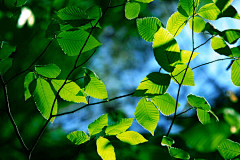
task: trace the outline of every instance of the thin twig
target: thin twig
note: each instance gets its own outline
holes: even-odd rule
[[[195,50],[206,44],[209,40],[210,40],[215,36],[213,36],[208,39],[203,43],[195,48],[193,49]]]
[[[7,86],[4,82],[4,81],[1,75],[0,76],[1,82],[3,86],[5,100],[6,106],[6,110],[10,120],[15,131],[15,133],[17,136],[17,137],[21,144],[24,150],[27,151],[29,150],[25,144],[23,139],[22,138],[20,133],[15,122],[13,117],[11,113],[9,101],[8,99]]]
[[[29,70],[40,58],[46,51],[48,47],[49,47],[53,40],[51,40],[48,44],[44,50],[32,63],[28,68],[18,73],[9,79],[6,83],[6,85],[13,80],[13,79],[22,74]]]
[[[67,82],[66,83],[66,84],[77,81],[78,80],[85,78],[83,77],[79,77],[79,78],[72,80],[71,80]]]
[[[102,101],[94,103],[88,104],[85,105],[72,111],[62,113],[55,115],[52,116],[54,117],[63,116],[64,115],[73,113],[82,109],[88,106],[99,104],[108,102],[118,99],[130,96],[134,94],[135,93],[132,93],[128,94],[112,98],[112,99]]]
[[[194,109],[192,108],[190,108],[176,115],[176,117],[177,117],[189,111],[190,110]]]
[[[124,4],[113,6],[109,7],[109,10],[111,8],[115,8],[121,6],[125,6],[125,2]]]
[[[191,59],[193,55],[195,49],[194,44],[194,17],[195,9],[194,2],[195,4],[194,0],[193,1],[193,11],[192,26],[192,52],[188,62],[187,67],[185,71],[182,79],[180,84],[179,85],[177,96],[176,105],[173,119],[166,135],[167,136],[168,136],[170,132],[176,118],[176,116],[178,105],[179,98],[181,87],[187,72],[188,68],[190,64]]]

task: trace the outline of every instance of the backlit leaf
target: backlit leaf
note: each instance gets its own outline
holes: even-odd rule
[[[149,141],[147,140],[140,134],[136,132],[132,131],[127,131],[125,132],[124,132],[120,134],[119,133],[116,137],[123,142],[129,143],[131,145],[135,145]]]
[[[224,39],[226,41],[231,44],[234,44],[240,37],[240,30],[234,29],[231,29],[223,31],[221,35]]]
[[[138,17],[138,15],[140,11],[140,4],[135,2],[130,2],[132,3],[128,2],[127,2],[125,6],[125,17],[130,20]]]
[[[60,74],[61,70],[57,65],[53,64],[47,64],[49,65],[35,66],[35,68],[36,72],[41,75],[48,78],[55,78]]]
[[[135,1],[145,3],[149,3],[155,0],[133,0]]]
[[[142,38],[147,41],[150,42],[152,42],[154,38],[154,35],[162,25],[160,20],[158,18],[152,17],[145,17],[147,18],[137,19],[137,25],[138,31]]]
[[[6,59],[0,60],[0,75],[4,75],[7,70],[12,66],[12,58],[8,58]]]
[[[63,20],[78,20],[85,19],[86,17],[86,16],[83,11],[78,8],[79,7],[74,6],[71,6],[64,8],[60,10],[57,12],[57,16]]]
[[[171,138],[166,136],[163,136],[161,143],[162,146],[167,146],[172,147],[170,146],[176,142]]]
[[[108,135],[116,135],[120,133],[125,132],[132,124],[134,118],[124,118],[119,121],[111,125],[106,128],[105,133]]]
[[[227,9],[223,11],[223,13],[219,16],[222,17],[229,17],[237,19],[240,19],[240,17],[236,9],[231,5],[227,8]]]
[[[217,148],[219,152],[224,159],[230,159],[234,158],[239,155],[240,155],[240,144],[233,141],[229,139],[227,139],[223,140],[219,145],[218,148]]]
[[[165,94],[153,97],[154,98],[151,98],[152,101],[158,108],[163,115],[167,115],[167,116],[174,113],[175,112],[176,104],[176,100],[167,93],[165,93]],[[179,107],[180,106],[179,102],[177,106]]]
[[[70,56],[75,56],[79,54],[83,46],[84,46],[84,49],[82,51],[82,53],[90,50],[101,45],[93,36],[90,36],[85,46],[84,45],[85,41],[86,41],[89,34],[85,31],[81,30],[76,30],[78,31],[70,31],[62,32],[57,36],[57,40],[59,44],[64,52],[65,53]]]
[[[84,87],[85,85],[84,91],[89,95],[92,97],[99,99],[108,99],[107,91],[105,86],[104,84],[98,77],[94,72],[88,69],[85,69],[84,82]]]
[[[211,3],[207,4],[200,8],[199,12],[198,10],[198,15],[199,15],[204,18],[210,20],[216,20],[221,13],[221,12],[215,4],[216,3]]]
[[[154,54],[157,61],[162,68],[168,72],[172,72],[174,69],[175,68],[171,65],[175,62],[179,60],[180,60],[180,52],[179,47],[176,41],[172,35],[165,29],[161,27],[156,33],[154,36],[153,45]]]
[[[103,160],[116,160],[115,151],[114,153],[114,148],[109,140],[105,138],[101,137],[99,137],[96,142],[97,146],[97,151],[99,155],[100,155]]]
[[[194,32],[199,33],[203,31],[204,31],[206,23],[201,17],[194,17]],[[192,23],[193,19],[192,17],[189,21],[189,26],[192,30]]]
[[[193,15],[193,1],[194,1],[195,10],[195,14],[198,8],[199,2],[199,0],[184,0],[180,0],[178,6],[178,11],[182,14],[188,17],[192,15]]]
[[[137,122],[147,130],[153,134],[151,135],[154,135],[154,131],[156,127],[159,120],[159,112],[152,102],[149,101],[144,98],[142,98],[138,103],[134,114],[137,121]]]
[[[192,51],[182,50],[180,52],[181,58],[180,62],[183,63],[188,63],[191,56],[191,61],[192,60],[200,53],[194,52],[192,53]],[[191,55],[191,53],[192,54],[192,58]]]
[[[211,108],[210,106],[204,97],[194,96],[196,95],[190,94],[187,96],[187,99],[190,105],[195,108],[199,108],[205,110],[205,111],[209,111]]]
[[[185,151],[177,148],[171,147],[169,150],[170,155],[175,158],[187,160],[188,159],[190,159],[190,157],[189,153],[188,153]]]
[[[55,97],[55,96],[48,82],[45,80],[41,78],[38,78],[37,81],[36,87],[33,94],[34,96],[34,100],[38,109],[43,116],[44,118],[48,119],[50,116],[51,111],[52,107]],[[54,115],[58,114],[57,113],[57,99],[54,104],[53,110],[52,113]],[[51,122],[53,122],[55,118],[54,116],[51,120]]]
[[[240,46],[235,47],[231,48],[231,52],[233,54],[229,56],[232,57],[240,57]]]
[[[25,77],[24,82],[24,93],[25,101],[31,97],[31,94],[29,90],[29,87],[30,83],[35,79],[34,75],[35,76],[33,72],[29,72]]]
[[[233,1],[234,0],[213,0],[213,1],[219,9],[220,11],[224,11],[225,10],[230,6]]]
[[[67,138],[72,142],[77,145],[79,145],[89,140],[89,138],[84,131],[73,131],[75,132],[71,132],[71,133],[67,135]]]
[[[174,12],[168,20],[166,29],[175,37],[180,33],[186,24],[187,22],[188,17],[186,17],[178,12],[175,12],[175,14]]]
[[[231,68],[231,79],[234,85],[239,86],[240,86],[240,60],[235,60],[233,63],[232,67]]]
[[[207,124],[211,122],[209,113],[206,111],[201,109],[197,109],[197,114],[199,121],[203,124]]]
[[[92,6],[86,10],[86,14],[88,17],[88,19],[94,19],[91,21],[92,22],[85,25],[80,27],[80,28],[84,30],[92,27],[97,23],[99,19],[102,15],[102,11],[100,7],[96,5]],[[101,28],[99,24],[99,22],[96,27]]]
[[[107,126],[108,124],[108,118],[107,114],[105,114],[101,116],[95,120],[95,121],[88,125],[89,134],[92,136],[93,135],[97,134],[102,131],[103,127]]]
[[[219,30],[215,28],[216,27],[211,24],[212,23],[207,22],[205,26],[205,30],[209,32],[211,35],[218,35],[222,34],[220,30],[219,32]]]
[[[183,83],[182,81],[183,77],[186,70],[187,66],[186,64],[178,64],[177,66],[176,64],[174,71],[172,73],[172,80],[178,84],[180,84],[182,82],[182,85],[194,86],[195,85],[194,80],[194,74],[192,70],[190,69],[192,68],[188,68],[184,78]]]
[[[231,55],[231,51],[229,47],[223,39],[218,37],[213,37],[211,40],[211,46],[214,50],[215,51],[220,54],[222,55],[226,55],[227,56]]]
[[[156,95],[160,95],[165,93],[169,86],[171,77],[167,74],[163,74],[158,72],[153,72],[148,75],[142,80],[137,89],[134,93],[133,96],[144,97],[151,97]]]
[[[69,79],[67,82],[61,90],[59,94],[59,96],[63,99],[67,101],[78,103],[83,102],[83,103],[87,103],[87,101],[85,97],[86,96],[76,96],[79,92],[81,89],[75,82],[71,82]],[[52,83],[56,91],[58,92],[58,91],[61,87],[63,84],[65,80],[51,80]]]

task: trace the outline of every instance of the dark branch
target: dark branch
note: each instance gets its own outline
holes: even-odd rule
[[[176,115],[176,117],[177,117],[189,111],[190,110],[194,109],[192,108],[190,108]]]
[[[195,50],[206,44],[209,40],[210,40],[215,36],[213,36],[208,39],[203,43],[195,48],[193,49]]]
[[[114,6],[108,7],[110,8],[114,8],[122,6],[125,6],[125,2],[124,4]]]

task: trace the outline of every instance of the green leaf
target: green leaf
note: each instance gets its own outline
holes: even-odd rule
[[[231,79],[234,85],[239,86],[240,86],[240,60],[235,60],[233,63],[232,67],[231,68]]]
[[[31,94],[29,90],[29,86],[32,81],[33,83],[33,81],[35,78],[35,76],[33,72],[29,72],[25,77],[24,82],[24,93],[25,101],[29,99],[31,96]]]
[[[0,75],[4,75],[7,70],[12,66],[12,58],[6,58],[8,59],[4,59],[0,61]]]
[[[38,78],[37,81],[36,87],[33,94],[34,96],[34,100],[38,109],[43,116],[44,118],[48,119],[50,116],[51,111],[52,107],[55,97],[55,96],[48,82],[45,80],[41,78]],[[54,105],[52,115],[56,115],[57,113],[57,100],[56,100]],[[55,118],[54,116],[51,120],[51,122],[53,122]]]
[[[101,137],[99,137],[96,142],[97,146],[97,151],[99,155],[100,155],[103,160],[116,160],[115,151],[114,153],[114,148],[108,139]]]
[[[231,51],[229,47],[223,39],[218,37],[213,37],[211,40],[211,46],[213,49],[213,50],[222,55],[226,55],[227,56],[231,55]]]
[[[240,37],[240,30],[234,29],[231,29],[223,31],[221,35],[224,39],[226,41],[231,44],[234,44]]]
[[[240,128],[240,114],[233,109],[234,108],[225,108],[223,111],[223,117],[226,122],[231,126],[231,132],[234,133],[238,133],[238,132]],[[237,130],[232,130],[232,128],[236,129]]]
[[[162,68],[168,72],[172,72],[174,69],[174,67],[172,66],[176,61],[180,60],[180,52],[179,47],[176,41],[172,35],[165,29],[161,27],[156,33],[154,36],[153,45],[154,55],[158,63]]]
[[[194,17],[194,32],[199,33],[203,31],[204,31],[206,23],[201,17]],[[193,19],[192,17],[189,21],[189,26],[192,30],[192,25]]]
[[[152,99],[151,97],[152,102],[156,105],[162,114],[167,116],[174,113],[175,111],[176,104],[176,100],[167,93],[165,93],[165,94],[153,97]],[[180,106],[179,102],[177,106],[179,107]]]
[[[199,121],[203,124],[207,124],[211,122],[209,113],[206,111],[201,109],[197,109],[197,114]]]
[[[196,95],[190,94],[187,96],[187,99],[190,105],[195,108],[199,108],[205,110],[205,111],[209,111],[211,108],[209,104],[204,97],[194,96]]]
[[[39,74],[45,77],[50,78],[56,78],[61,72],[61,70],[57,65],[53,64],[47,64],[49,65],[35,66],[35,71]]]
[[[6,59],[13,53],[11,52],[15,52],[16,48],[16,46],[11,45],[7,43],[3,43],[2,41],[2,44],[0,46],[0,59]]]
[[[89,95],[92,97],[99,99],[108,99],[107,91],[105,86],[104,84],[98,77],[94,72],[88,69],[85,69],[84,82],[84,87],[85,85],[84,91]]]
[[[224,11],[225,10],[230,6],[233,1],[234,0],[213,0],[213,1],[219,9],[220,11]]]
[[[221,13],[221,12],[215,4],[216,3],[211,3],[207,4],[200,8],[199,12],[198,10],[198,15],[199,15],[204,18],[210,20],[216,20]]]
[[[67,138],[72,142],[77,145],[79,145],[89,140],[89,138],[84,131],[73,131],[75,132],[71,132],[71,133],[67,135]]]
[[[102,15],[102,11],[100,7],[96,5],[92,6],[86,10],[86,14],[88,17],[88,19],[95,19],[90,22],[92,23],[85,24],[87,25],[81,27],[81,29],[85,29],[90,28],[96,24]],[[99,22],[96,27],[101,28],[99,24]]]
[[[225,10],[224,10],[220,16],[221,17],[229,17],[237,19],[240,19],[240,17],[236,9],[231,5]]]
[[[158,18],[152,17],[147,17],[145,18],[137,19],[137,28],[140,35],[143,39],[149,42],[152,42],[154,38],[154,35],[162,25],[160,20]]]
[[[81,90],[81,89],[76,83],[69,80],[68,80],[64,86],[61,90],[59,94],[59,96],[63,99],[67,101],[78,103],[82,102],[87,104],[87,100],[86,100],[85,96],[81,95],[83,96],[77,96],[77,95]],[[63,84],[65,80],[51,80],[51,81],[53,85],[53,86],[57,92],[58,92],[58,91],[61,87]]]
[[[111,125],[106,128],[105,133],[108,135],[116,135],[120,133],[125,132],[132,124],[134,118],[124,118],[119,121]]]
[[[180,0],[178,6],[178,11],[182,14],[188,17],[193,15],[193,0]],[[199,0],[194,0],[195,12],[194,12],[195,14],[198,8],[199,2]]]
[[[86,17],[86,16],[83,11],[78,8],[79,7],[74,6],[71,6],[64,8],[58,11],[57,14],[58,17],[63,20],[78,20],[85,19]]]
[[[159,120],[159,112],[152,102],[148,101],[144,98],[142,98],[138,103],[134,114],[136,119],[138,123],[151,133],[153,135],[154,135],[154,131],[157,126],[157,124]]]
[[[171,147],[169,150],[170,155],[175,158],[182,159],[187,160],[185,159],[190,159],[190,157],[189,153],[188,153],[185,151],[177,148]]]
[[[89,133],[91,136],[97,134],[102,131],[103,127],[107,126],[108,124],[108,118],[107,114],[105,114],[101,116],[95,120],[95,121],[88,125],[88,129]]]
[[[192,51],[182,50],[180,52],[181,58],[180,63],[188,63],[191,56],[191,59],[192,60],[200,53],[194,52],[192,53]],[[191,55],[191,53],[192,54],[192,58]]]
[[[135,1],[145,3],[149,3],[155,0],[133,0]]]
[[[166,136],[163,136],[161,143],[162,146],[167,146],[172,147],[170,146],[176,142],[171,138]]]
[[[127,2],[125,6],[125,17],[130,20],[138,17],[138,15],[140,11],[140,4],[135,2],[130,2],[132,3],[128,2]]]
[[[210,110],[209,113],[210,113],[215,117],[216,121],[219,121],[218,117],[216,116],[214,112]]]
[[[116,137],[123,142],[129,143],[131,145],[135,145],[149,141],[147,140],[140,134],[136,132],[132,131],[127,131],[125,132],[124,132],[120,134],[119,133]]]
[[[180,84],[182,82],[182,85],[194,86],[195,85],[194,80],[194,74],[190,67],[188,68],[184,78],[183,83],[182,81],[184,74],[187,67],[187,65],[185,64],[178,64],[177,66],[176,64],[174,71],[172,73],[172,80],[178,84]]]
[[[231,48],[231,52],[233,54],[228,57],[240,57],[240,46],[235,47]]]
[[[209,32],[211,35],[218,35],[223,34],[221,32],[214,27],[211,23],[207,22],[205,26],[205,30]]]
[[[230,159],[234,158],[239,155],[240,155],[240,144],[232,141],[233,140],[227,139],[223,140],[219,145],[218,148],[217,148],[219,152],[224,159]]]
[[[64,52],[65,53],[70,56],[74,56],[79,55],[80,51],[82,48],[84,46],[84,48],[82,51],[82,53],[90,50],[101,45],[93,36],[90,36],[85,46],[84,45],[89,35],[90,34],[85,31],[81,30],[76,30],[78,31],[72,31],[62,32],[57,36],[57,40],[59,44]]]
[[[52,20],[50,24],[49,24],[45,34],[45,38],[49,38],[53,39],[56,38],[57,31],[58,33],[60,30],[60,26],[58,22],[54,20]]]
[[[175,14],[174,12],[168,20],[166,29],[175,37],[180,33],[186,24],[187,22],[188,17],[186,17],[178,12],[175,12]]]
[[[133,96],[144,97],[151,97],[156,95],[160,95],[165,93],[169,86],[171,78],[168,74],[164,74],[157,72],[153,72],[148,75],[143,79],[134,93]]]

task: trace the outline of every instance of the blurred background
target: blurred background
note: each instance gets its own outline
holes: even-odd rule
[[[240,96],[240,89],[232,84],[230,76],[231,71],[226,69],[230,63],[230,60],[216,62],[193,70],[195,82],[195,87],[183,86],[181,90],[178,113],[189,108],[186,97],[189,93],[205,97],[219,118],[221,122],[203,126],[198,120],[195,110],[190,111],[177,118],[170,135],[176,142],[174,146],[188,151],[193,158],[211,159],[222,159],[220,155],[216,150],[216,146],[221,139],[226,138],[239,142],[240,116],[240,104],[238,100]],[[136,20],[126,20],[124,13],[124,6],[109,9],[100,23],[102,29],[96,29],[93,34],[103,45],[97,49],[96,53],[85,66],[94,71],[105,84],[110,98],[127,94],[134,92],[143,78],[151,72],[158,72],[160,68],[154,57],[151,43],[144,41],[137,32]],[[72,0],[11,0],[8,6],[2,5],[4,0],[0,0],[0,41],[6,41],[18,47],[11,56],[13,60],[13,65],[4,76],[5,81],[9,80],[12,76],[28,67],[45,48],[50,40],[45,38],[45,31],[58,10],[67,6],[76,6],[84,10],[95,4],[101,6],[102,10],[106,8],[108,1],[104,0],[82,0],[78,1]],[[140,98],[136,97],[128,97],[102,104],[90,106],[78,112],[56,118],[53,124],[50,124],[33,152],[32,159],[69,159],[79,151],[82,146],[77,146],[71,143],[65,136],[71,132],[78,130],[87,132],[87,125],[103,114],[108,113],[113,122],[125,117],[132,118],[137,104]],[[26,143],[30,148],[46,120],[41,115],[37,109],[32,98],[24,102],[24,89],[23,85],[25,73],[16,78],[8,84],[9,99],[13,116]],[[160,114],[159,122],[154,137],[134,120],[133,124],[129,129],[142,133],[149,142],[134,147],[121,142],[113,137],[109,137],[115,149],[117,159],[149,160],[156,159],[172,159],[167,150],[160,145],[162,136],[166,134],[172,120],[172,115],[167,117]],[[7,115],[4,111],[0,110],[0,159],[26,159]],[[65,79],[72,67],[76,58],[67,56],[61,49],[55,39],[44,55],[37,61],[36,65],[42,65],[52,63],[57,64],[62,71],[58,79]],[[149,4],[142,4],[139,18],[156,16],[166,26],[168,18],[177,10],[178,0],[155,0]],[[209,42],[195,51],[200,54],[189,64],[191,68],[207,62],[225,57],[214,52]],[[191,51],[192,47],[191,36],[192,32],[187,24],[182,31],[176,38],[180,48]],[[220,31],[228,29],[239,29],[240,20],[227,18],[222,18],[210,22]],[[100,159],[96,150],[96,145],[94,141],[88,144],[74,159]],[[19,26],[18,21],[23,6],[28,7],[32,16],[35,20],[32,24]],[[74,104],[58,99],[59,103],[58,114],[78,108],[84,104]],[[196,46],[205,42],[211,35],[201,33],[195,34]],[[172,81],[167,92],[176,100],[178,85]],[[2,85],[0,88],[0,109],[5,109],[5,104]],[[74,79],[84,76],[80,68],[69,78]],[[234,0],[232,4],[240,14],[240,1]],[[125,0],[112,0],[112,6],[124,4]],[[212,2],[211,0],[202,0],[200,5]],[[89,103],[98,102],[99,100],[91,98]],[[82,87],[84,82],[80,80],[76,82]],[[238,46],[240,42],[238,41],[233,46]],[[209,141],[202,140],[208,136]],[[14,7],[15,1],[19,7]]]

